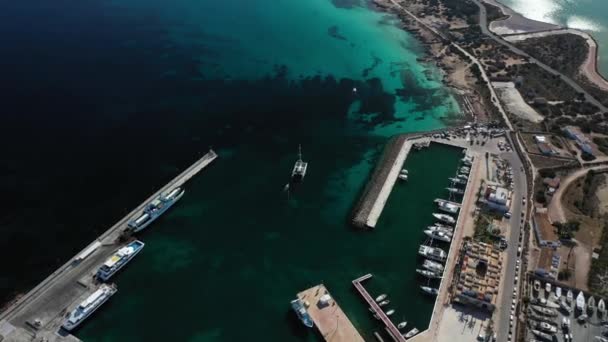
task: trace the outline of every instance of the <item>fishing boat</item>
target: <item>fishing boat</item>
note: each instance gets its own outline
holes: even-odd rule
[[[392,310],[388,310],[385,314],[388,316],[392,316],[390,315],[394,314],[395,310],[391,309]]]
[[[585,309],[585,300],[583,292],[581,291],[576,298],[576,308],[581,311],[584,311]]]
[[[567,293],[566,298],[568,302],[568,303],[572,303],[573,301],[573,292],[570,290],[568,290]]]
[[[557,298],[560,299],[562,295],[562,291],[561,287],[556,287],[556,292],[555,290]]]
[[[299,145],[298,158],[294,165],[291,176],[293,181],[299,181],[303,180],[306,174],[308,163],[302,160],[301,145]]]
[[[464,190],[459,188],[449,187],[447,187],[446,190],[447,190],[451,193],[458,194],[458,195],[462,195],[464,194]]]
[[[422,291],[430,295],[437,295],[438,293],[438,289],[426,286],[422,286],[420,287]]]
[[[428,270],[420,269],[416,269],[416,272],[428,278],[433,279],[437,279],[441,278],[441,274]]]
[[[414,328],[408,332],[404,335],[403,336],[407,339],[411,338],[420,332],[419,331],[417,328]]]
[[[400,180],[407,181],[408,179],[408,175],[406,174],[399,174],[398,177]]]
[[[452,238],[451,235],[448,235],[440,231],[426,230],[423,232],[429,237],[434,240],[437,240],[445,242],[450,242]]]
[[[423,268],[424,268],[433,272],[438,273],[442,273],[444,269],[443,265],[437,262],[429,260],[424,260],[423,264]]]
[[[433,213],[433,216],[438,220],[442,222],[447,223],[452,225],[457,221],[451,216],[446,214],[438,213]]]
[[[406,327],[407,326],[407,322],[405,321],[401,322],[397,325],[398,330],[399,329],[402,329]]]
[[[598,301],[598,305],[597,307],[599,312],[603,314],[607,313],[606,312],[606,308],[605,303],[603,299],[601,299]]]
[[[436,247],[432,247],[424,245],[420,245],[419,250],[419,254],[423,256],[432,260],[443,262],[447,257],[447,256],[446,252],[441,249]]]
[[[379,303],[380,302],[386,299],[387,298],[387,294],[382,294],[378,296],[375,300],[375,301]]]
[[[379,306],[384,306],[390,303],[390,300],[385,300],[381,302],[380,301]]]

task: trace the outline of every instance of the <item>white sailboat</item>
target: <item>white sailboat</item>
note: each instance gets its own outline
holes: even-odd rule
[[[560,299],[562,295],[562,291],[561,287],[556,287],[556,296],[558,300]]]
[[[595,302],[595,298],[592,296],[591,296],[588,301],[587,304],[588,311],[592,313],[591,314],[594,312],[596,303]]]
[[[581,291],[576,298],[576,308],[581,311],[584,311],[585,309],[585,300],[583,292]]]

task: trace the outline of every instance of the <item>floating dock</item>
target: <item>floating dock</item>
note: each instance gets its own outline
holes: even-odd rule
[[[327,342],[364,342],[364,340],[336,302],[331,296],[325,286],[321,284],[300,292],[297,296],[307,307],[308,313],[314,322],[316,328]],[[330,299],[326,302],[319,299],[327,294]]]
[[[362,282],[373,277],[371,274],[367,274],[352,281],[352,282],[355,287],[360,294],[368,304],[375,312],[375,313],[384,324],[387,331],[393,340],[397,342],[405,342],[406,340],[399,330],[390,319],[374,299],[367,291],[362,284]]]
[[[94,276],[97,270],[116,250],[124,244],[118,242],[129,221],[142,213],[146,205],[161,194],[181,186],[206,167],[217,158],[217,154],[211,150],[209,152],[159,190],[86,247],[75,256],[49,276],[33,289],[15,302],[0,314],[0,341],[41,341],[52,342],[81,341],[60,328],[66,315],[97,289],[98,285],[94,280]],[[95,313],[88,320],[94,319]]]

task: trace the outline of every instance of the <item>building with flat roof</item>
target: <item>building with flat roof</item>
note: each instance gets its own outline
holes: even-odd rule
[[[539,246],[544,247],[557,248],[561,246],[561,243],[557,234],[555,231],[556,229],[549,220],[548,216],[546,212],[535,212],[532,222],[535,235]]]
[[[489,244],[477,241],[471,240],[463,243],[459,265],[460,269],[457,272],[457,282],[455,292],[453,297],[453,301],[468,305],[472,305],[487,310],[491,312],[495,309],[497,297],[500,285],[500,278],[502,265],[502,261],[499,250]]]
[[[485,190],[484,195],[480,200],[480,202],[485,204],[488,209],[497,211],[503,213],[510,211],[512,193],[507,189],[503,187],[496,185],[488,185]]]
[[[541,154],[545,155],[546,156],[550,156],[554,154],[554,152],[550,145],[546,143],[542,142],[540,142],[536,144]]]

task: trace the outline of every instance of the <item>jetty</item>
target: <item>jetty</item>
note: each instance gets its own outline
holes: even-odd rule
[[[399,330],[390,319],[371,295],[370,295],[362,284],[366,280],[372,278],[372,274],[367,274],[352,281],[353,284],[359,293],[378,317],[384,324],[386,330],[394,341],[399,342],[405,342],[406,340]]]
[[[297,297],[305,304],[308,313],[312,319],[316,328],[326,341],[337,342],[365,342],[354,326],[323,284],[320,284],[298,293]]]
[[[146,205],[160,195],[182,186],[189,180],[213,162],[218,156],[212,149],[206,154],[148,198],[136,208],[102,234],[71,259],[50,275],[29,292],[11,304],[4,312],[0,313],[0,341],[19,341],[76,342],[81,340],[61,329],[65,316],[96,290],[99,286],[94,277],[98,269],[116,250],[124,245],[127,241],[121,242],[121,237],[129,221],[141,215]],[[94,319],[94,313],[89,319]]]

